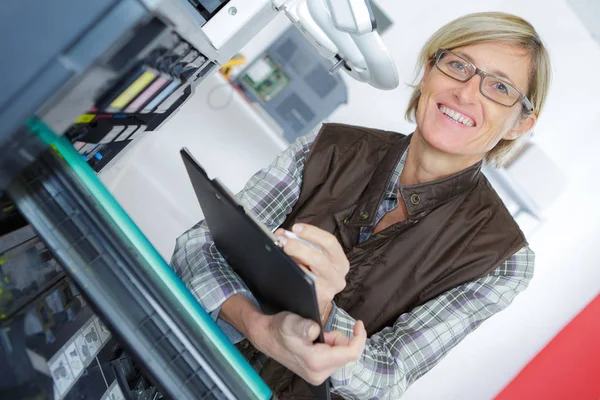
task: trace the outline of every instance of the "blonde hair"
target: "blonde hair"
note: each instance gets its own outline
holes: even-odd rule
[[[532,104],[534,114],[539,117],[546,99],[551,77],[551,67],[549,55],[540,37],[531,24],[519,17],[510,14],[497,12],[472,13],[459,18],[445,25],[432,35],[421,50],[416,69],[417,76],[415,83],[427,64],[433,63],[436,52],[441,48],[451,50],[460,47],[486,42],[503,42],[516,45],[528,51],[531,61],[529,76],[529,86],[525,92]],[[512,154],[527,140],[529,135],[523,135],[518,140],[501,140],[485,157],[486,162],[497,167],[502,166],[510,159]],[[421,93],[419,85],[414,84],[411,98],[405,115],[408,121],[415,121],[417,109]],[[530,112],[524,109],[524,114]]]

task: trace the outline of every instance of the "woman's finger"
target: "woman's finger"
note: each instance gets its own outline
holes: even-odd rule
[[[303,318],[296,314],[290,313],[284,313],[279,327],[281,333],[285,336],[292,338],[300,339],[309,343],[312,343],[318,336],[320,332],[320,326],[312,320]]]
[[[315,278],[318,277],[318,274],[317,274],[309,268],[306,266],[302,264],[296,260],[295,260],[298,266],[306,273],[315,277]]]
[[[308,241],[320,247],[333,259],[337,260],[346,259],[344,251],[335,236],[328,232],[315,226],[309,224],[297,223],[292,227],[292,231],[299,237]]]
[[[281,242],[283,245],[283,249],[286,254],[295,259],[297,263],[302,264],[309,267],[315,274],[320,275],[326,274],[329,268],[326,267],[330,262],[327,256],[323,253],[302,243],[302,242],[293,239],[285,238]]]
[[[349,344],[350,342],[350,338],[349,338],[339,331],[330,331],[324,333],[324,339],[325,343],[331,346],[345,346]]]
[[[358,336],[364,337],[366,340],[367,334],[366,329],[364,325],[363,321],[359,320],[357,321],[356,321],[354,326],[353,331],[355,337]]]
[[[328,347],[322,349],[326,356],[326,360],[324,361],[323,368],[338,368],[352,361],[359,359],[364,349],[366,343],[367,335],[362,321],[356,321],[354,328],[354,336],[346,343],[342,344],[342,339],[337,345],[333,346],[326,344],[316,344],[315,347],[320,345]]]

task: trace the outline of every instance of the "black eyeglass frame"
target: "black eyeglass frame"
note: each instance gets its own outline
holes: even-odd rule
[[[518,88],[516,86],[497,76],[486,72],[480,69],[471,62],[460,56],[448,50],[440,48],[436,53],[435,58],[435,65],[437,69],[445,75],[453,79],[464,83],[470,80],[473,76],[477,75],[481,76],[480,89],[481,94],[485,97],[496,103],[506,107],[513,107],[516,103],[522,102],[526,110],[533,113],[533,106],[531,102],[525,94],[525,93]],[[492,77],[515,89],[520,95],[520,96],[513,104],[509,105],[501,103],[485,94],[483,90],[483,79],[488,76]],[[439,61],[444,53],[450,54],[462,60],[466,64],[472,67],[474,72],[467,79],[463,80],[457,78],[448,74],[438,65]]]

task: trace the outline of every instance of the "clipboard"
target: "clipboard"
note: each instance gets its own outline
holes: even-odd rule
[[[321,324],[314,278],[307,274],[277,245],[278,239],[270,230],[249,211],[245,210],[237,201],[234,195],[216,179],[210,179],[205,171],[186,148],[182,148],[180,153],[217,249],[236,273],[242,278],[259,303],[263,311],[268,314],[274,314],[283,311],[288,311]],[[322,385],[311,387],[318,400],[330,400],[329,383],[327,379]],[[322,330],[316,342],[324,343]]]

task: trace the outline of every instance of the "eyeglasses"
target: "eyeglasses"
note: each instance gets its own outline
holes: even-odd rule
[[[524,107],[529,111],[533,111],[533,107],[530,101],[522,91],[506,81],[496,76],[486,73],[467,60],[445,49],[439,49],[436,54],[435,63],[436,67],[443,73],[449,77],[461,82],[467,82],[476,74],[481,75],[480,91],[485,97],[499,104],[510,108],[519,102],[523,102]]]

